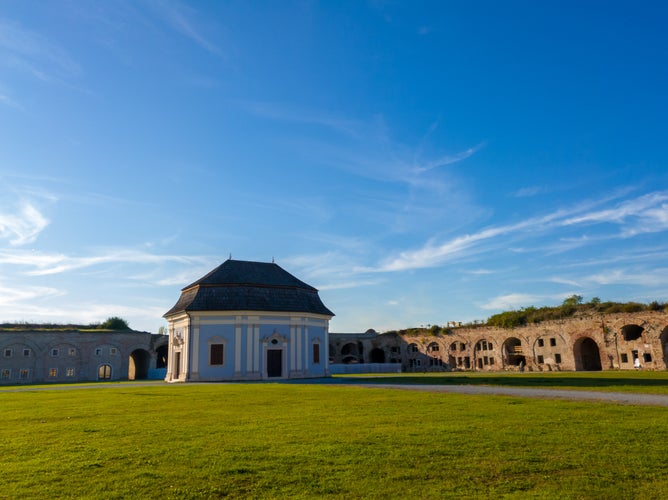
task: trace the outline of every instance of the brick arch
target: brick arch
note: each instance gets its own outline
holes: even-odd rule
[[[583,336],[574,341],[573,353],[576,371],[598,371],[602,370],[602,365],[599,346],[591,337]]]
[[[526,359],[523,348],[522,340],[517,337],[507,337],[502,344],[502,358],[504,367],[507,366],[513,366],[524,367],[526,364]]]
[[[146,349],[138,348],[132,351],[129,355],[128,368],[128,380],[143,380],[148,378],[148,373],[150,366],[150,354]]]

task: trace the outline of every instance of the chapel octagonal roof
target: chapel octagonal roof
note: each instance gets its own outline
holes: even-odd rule
[[[229,259],[198,280],[182,289],[181,296],[175,305],[163,317],[167,317],[184,312],[199,311],[252,311],[309,313],[330,316],[335,316],[321,301],[317,289],[303,282],[274,263],[235,260]]]

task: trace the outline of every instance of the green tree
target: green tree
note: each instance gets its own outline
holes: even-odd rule
[[[576,306],[581,304],[583,299],[583,297],[579,295],[574,294],[563,301],[562,305],[567,306]]]
[[[110,330],[131,330],[126,320],[119,317],[110,317],[98,327],[101,329]]]

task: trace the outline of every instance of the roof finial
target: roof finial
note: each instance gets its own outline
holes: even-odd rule
[[[273,255],[272,258],[272,263],[275,263],[275,260]]]
[[[232,260],[232,255],[230,251],[228,260]]]

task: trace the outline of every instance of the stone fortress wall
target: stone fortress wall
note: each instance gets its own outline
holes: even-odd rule
[[[154,379],[164,379],[166,371],[168,336],[143,332],[87,331],[0,331],[0,384],[12,384],[54,382],[73,382]]]
[[[449,328],[447,333],[433,335],[426,329],[419,335],[379,334],[372,330],[362,334],[330,333],[329,346],[330,364],[400,364],[403,372],[443,371],[585,371],[608,370],[666,370],[668,366],[668,313],[655,311],[646,311],[637,313],[597,314],[543,322],[511,329],[472,325]]]

